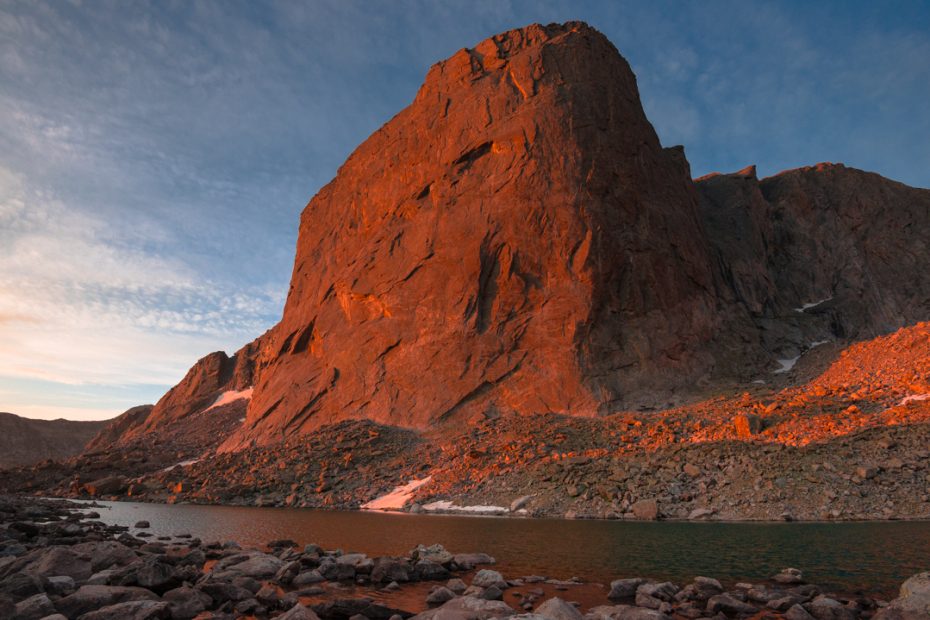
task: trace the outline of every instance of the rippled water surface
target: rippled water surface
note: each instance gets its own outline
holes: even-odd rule
[[[801,568],[810,582],[845,591],[863,589],[891,596],[903,580],[920,570],[930,570],[930,522],[836,523],[700,523],[543,520],[326,511],[298,509],[149,504],[125,502],[101,502],[96,510],[107,523],[132,526],[139,520],[149,520],[153,535],[191,534],[204,540],[237,540],[240,544],[260,546],[273,539],[290,538],[301,544],[315,543],[329,549],[364,552],[372,555],[404,553],[419,543],[440,543],[453,552],[480,551],[496,556],[500,569],[508,576],[539,574],[559,578],[579,577],[604,583],[620,577],[641,576],[683,582],[697,575],[713,576],[727,583],[765,579],[785,566]]]

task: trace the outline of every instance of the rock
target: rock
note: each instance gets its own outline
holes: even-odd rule
[[[88,494],[92,496],[117,495],[123,493],[128,487],[128,482],[123,476],[111,476],[99,479],[84,485],[84,489]]]
[[[46,592],[59,596],[66,596],[74,592],[77,587],[73,578],[65,575],[63,576],[53,576],[48,578],[46,582]]]
[[[682,471],[689,476],[693,478],[698,476],[702,473],[699,467],[691,463],[688,463],[683,466]]]
[[[416,620],[485,620],[489,618],[499,618],[513,616],[516,612],[504,602],[487,600],[469,596],[454,598],[437,608],[412,616]]]
[[[150,525],[149,521],[141,520],[137,522],[136,523],[134,527],[140,529],[146,529],[150,527]]]
[[[671,616],[661,611],[652,609],[647,609],[625,605],[618,605],[616,606],[601,606],[592,608],[585,617],[588,620],[672,620]]]
[[[209,581],[196,584],[196,589],[200,590],[218,604],[222,604],[228,601],[238,602],[252,597],[253,593],[249,590],[230,583],[219,581]]]
[[[753,414],[742,413],[734,416],[733,421],[734,429],[737,436],[743,438],[748,438],[761,432],[762,430],[762,419]]]
[[[524,508],[528,503],[535,495],[531,494],[522,496],[512,501],[509,508],[510,512],[516,512],[519,510]]]
[[[492,565],[496,563],[496,560],[490,555],[483,553],[460,553],[453,556],[453,563],[462,570],[470,570],[475,567],[481,565]]]
[[[212,598],[203,592],[189,587],[184,586],[165,592],[162,598],[168,603],[171,617],[176,620],[188,620],[193,618],[205,610],[209,609],[213,602]]]
[[[722,584],[716,579],[700,576],[694,578],[692,585],[698,597],[702,599],[706,599],[712,596],[723,592]]]
[[[874,616],[875,620],[907,620],[930,617],[930,572],[924,572],[913,575],[901,585],[898,598],[894,599],[886,608],[882,609]]]
[[[557,597],[553,597],[545,601],[535,609],[535,613],[544,617],[550,620],[583,620],[583,617],[576,607]]]
[[[450,573],[443,565],[427,560],[419,560],[414,567],[414,572],[418,580],[423,581],[432,581],[445,580],[450,577]]]
[[[291,561],[282,566],[275,575],[274,580],[276,582],[283,585],[291,585],[293,581],[298,575],[302,567],[301,561]]]
[[[356,569],[352,564],[348,564],[337,562],[324,562],[317,569],[320,575],[329,581],[351,581],[355,579],[356,575]]]
[[[11,575],[0,580],[0,593],[12,596],[16,600],[21,600],[36,594],[43,593],[45,589],[42,578],[33,574],[19,572]]]
[[[858,612],[848,608],[838,601],[821,594],[808,604],[808,610],[812,616],[818,620],[856,620],[859,616]]]
[[[872,467],[860,466],[855,471],[856,475],[863,480],[869,480],[877,476],[880,471],[880,469],[876,467]]]
[[[817,620],[799,604],[795,604],[788,609],[785,613],[785,618],[788,620]]]
[[[114,604],[84,614],[78,617],[78,620],[164,620],[170,618],[169,603],[158,601],[141,600]]]
[[[295,587],[302,587],[319,583],[325,581],[325,579],[316,569],[298,574],[292,581],[291,585]]]
[[[503,589],[498,583],[484,588],[478,595],[478,597],[487,600],[503,600]]]
[[[630,578],[617,580],[611,582],[611,588],[608,594],[609,600],[618,600],[635,597],[637,589],[640,585],[645,584],[647,580],[640,578]]]
[[[787,585],[804,584],[803,577],[801,570],[793,568],[786,568],[771,578],[778,583]]]
[[[39,620],[47,616],[55,614],[58,612],[55,606],[46,594],[40,593],[25,599],[15,605],[15,613],[14,620]]]
[[[709,508],[705,508],[697,508],[691,511],[688,516],[688,520],[698,520],[706,518],[712,516],[715,512],[715,510]]]
[[[319,618],[315,612],[298,603],[292,607],[286,612],[278,617],[278,620],[319,620]]]
[[[467,588],[466,584],[461,579],[457,578],[452,578],[447,582],[446,587],[456,594],[462,594]]]
[[[442,565],[446,565],[453,561],[455,556],[446,550],[442,545],[435,544],[430,546],[418,545],[416,549],[412,550],[409,554],[413,561],[427,561]]]
[[[440,605],[456,597],[455,593],[446,587],[439,586],[432,589],[426,599],[427,604],[432,605]]]
[[[642,607],[654,609],[659,609],[662,602],[672,601],[675,595],[678,592],[679,588],[670,582],[654,583],[656,582],[649,582],[641,585],[637,588],[635,597],[636,605]]]
[[[708,598],[706,609],[710,613],[715,614],[721,612],[728,615],[743,614],[752,614],[757,612],[757,607],[739,600],[728,594],[718,594]]]
[[[93,564],[90,557],[73,548],[55,546],[38,550],[21,559],[25,564],[20,570],[40,577],[59,576],[68,576],[77,581],[83,581],[91,577]],[[35,558],[31,561],[25,562],[30,558]]]
[[[218,579],[232,579],[236,577],[243,576],[260,579],[273,577],[283,566],[284,562],[275,556],[256,552],[249,554],[240,554],[220,561],[213,568],[213,578]],[[354,577],[354,568],[344,565],[338,565],[351,569]]]
[[[75,618],[91,611],[120,603],[136,601],[157,601],[159,597],[147,589],[136,587],[106,586],[100,585],[83,585],[76,592],[61,599],[56,604],[57,610],[70,618]]]
[[[654,499],[643,499],[632,504],[631,510],[636,518],[640,520],[656,520],[659,516],[659,509],[657,501]]]
[[[378,423],[418,428],[461,420],[493,408],[521,413],[595,411],[602,404],[621,409],[626,402],[673,386],[690,387],[710,356],[692,352],[709,338],[720,317],[714,298],[714,263],[699,220],[697,197],[682,153],[664,149],[642,110],[635,78],[628,64],[604,36],[582,22],[530,26],[498,35],[433,66],[413,103],[360,145],[331,181],[307,206],[301,223],[288,303],[263,345],[247,420],[220,450],[278,442],[283,432],[309,434],[321,425],[358,417],[354,403],[369,402],[365,414]],[[376,382],[366,378],[374,367],[384,368]],[[558,381],[549,379],[550,369],[558,369]],[[494,201],[484,199],[493,186]]]
[[[374,560],[374,565],[371,572],[371,579],[373,583],[386,583],[395,582],[404,583],[410,581],[412,569],[408,561],[389,557],[381,557]]]
[[[470,585],[482,588],[487,588],[493,586],[495,586],[502,590],[506,589],[508,586],[502,575],[497,571],[486,569],[482,569],[475,574]]]

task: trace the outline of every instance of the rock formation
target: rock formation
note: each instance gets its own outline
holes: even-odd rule
[[[47,459],[62,460],[80,453],[91,438],[110,421],[89,421],[83,422],[60,419],[54,420],[45,420],[24,418],[11,413],[0,413],[0,468],[16,467],[34,464]]]
[[[654,411],[691,403],[791,368],[801,355],[824,343],[871,338],[930,317],[930,249],[921,232],[930,229],[930,193],[841,165],[821,164],[758,180],[755,167],[693,180],[682,147],[663,148],[642,109],[632,69],[605,37],[583,23],[530,27],[497,35],[432,67],[412,104],[362,143],[302,213],[291,285],[281,323],[231,357],[219,351],[204,358],[145,415],[123,422],[117,435],[132,441],[159,429],[208,428],[210,408],[224,394],[242,394],[254,385],[245,423],[221,447],[226,451],[273,443],[340,421],[361,419],[418,430],[457,424],[504,413],[602,415],[631,410]],[[239,412],[229,409],[222,427],[232,426]]]

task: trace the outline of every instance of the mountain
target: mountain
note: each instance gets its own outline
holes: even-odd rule
[[[819,342],[874,336],[930,316],[930,250],[918,232],[930,225],[930,193],[839,165],[817,165],[758,181],[754,168],[693,181],[682,147],[663,148],[645,116],[631,68],[604,36],[582,23],[534,26],[497,35],[432,67],[412,104],[360,145],[302,213],[291,285],[281,322],[265,335],[257,349],[254,391],[245,425],[222,449],[272,443],[350,418],[420,429],[478,419],[500,413],[598,415],[633,409],[661,409],[691,401],[723,387],[747,383]]]
[[[110,421],[89,421],[83,422],[60,419],[54,420],[44,420],[24,418],[11,413],[0,413],[0,468],[6,468],[30,465],[46,460],[63,460],[78,454],[84,450],[85,446]]]

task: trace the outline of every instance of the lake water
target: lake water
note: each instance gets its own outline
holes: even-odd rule
[[[803,570],[808,581],[846,593],[862,590],[893,596],[901,582],[918,571],[930,570],[930,522],[808,523],[709,523],[635,522],[412,515],[274,508],[150,504],[126,502],[99,502],[102,521],[132,527],[139,519],[151,522],[151,534],[171,536],[185,532],[205,540],[234,540],[245,546],[260,546],[274,539],[290,538],[301,544],[316,543],[328,549],[365,552],[371,556],[403,554],[418,544],[440,543],[453,552],[483,551],[497,558],[499,570],[509,577],[538,574],[563,580],[574,576],[604,584],[615,578],[639,576],[683,583],[698,575],[712,576],[730,585],[738,581],[762,581],[789,565]]]

